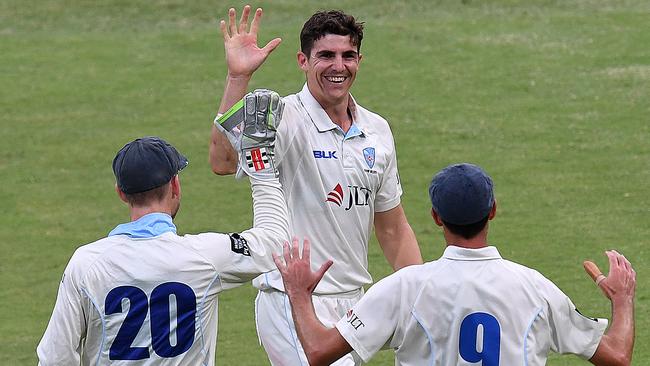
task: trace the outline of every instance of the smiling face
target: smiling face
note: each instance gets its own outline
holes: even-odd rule
[[[308,88],[316,100],[326,109],[343,103],[347,108],[349,91],[355,79],[361,58],[358,47],[352,44],[350,36],[346,35],[327,34],[314,42],[309,55],[299,52],[297,56],[300,68],[306,73]]]

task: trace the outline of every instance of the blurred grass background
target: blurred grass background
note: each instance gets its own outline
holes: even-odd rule
[[[583,273],[580,262],[589,257],[606,269],[603,250],[616,247],[630,259],[637,271],[637,335],[634,365],[650,364],[649,296],[650,143],[650,3],[642,0],[420,1],[251,1],[265,10],[259,43],[280,36],[284,41],[255,76],[251,87],[272,87],[284,95],[299,90],[305,79],[294,62],[301,25],[316,9],[343,9],[367,23],[362,49],[364,57],[353,92],[359,103],[389,119],[395,136],[404,191],[403,204],[427,260],[438,258],[444,248],[441,233],[431,222],[426,189],[433,173],[452,162],[469,161],[483,166],[493,177],[500,210],[491,225],[491,240],[507,258],[538,269],[563,289],[586,315],[609,318],[609,304]],[[176,145],[192,162],[182,175],[183,207],[176,221],[180,233],[242,230],[251,224],[251,206],[247,185],[211,173],[207,159],[209,132],[225,80],[223,48],[217,23],[232,5],[240,10],[244,2],[166,0],[162,1],[8,0],[0,1],[0,201],[5,208],[0,212],[0,335],[0,365],[27,365],[36,363],[35,348],[48,322],[62,271],[75,248],[106,235],[114,226],[128,219],[127,211],[114,194],[111,161],[117,149],[137,136],[159,135]],[[221,295],[217,363],[224,365],[268,365],[255,336],[253,314],[254,289],[249,284]],[[376,280],[391,272],[375,241],[371,244],[370,267]],[[577,365],[586,363],[573,356],[552,356],[549,365]],[[392,351],[377,354],[371,365],[392,365]]]

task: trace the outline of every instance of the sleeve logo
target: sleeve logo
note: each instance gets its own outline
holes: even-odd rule
[[[231,250],[236,253],[246,256],[251,256],[250,250],[247,242],[245,238],[243,238],[239,233],[233,233],[229,235],[231,243]]]
[[[357,330],[361,327],[365,327],[365,325],[354,312],[353,309],[349,309],[346,314],[347,320],[348,323],[356,330]]]

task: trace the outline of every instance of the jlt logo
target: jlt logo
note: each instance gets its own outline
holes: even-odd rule
[[[365,324],[354,314],[352,309],[349,309],[347,313],[347,322],[351,324],[352,327],[356,330],[361,327],[365,327]]]
[[[372,192],[371,190],[367,188],[354,185],[347,185],[347,196],[348,194],[347,204],[345,210],[350,210],[354,206],[368,206],[370,202],[370,199]],[[326,202],[331,202],[335,204],[340,207],[342,206],[344,199],[344,195],[343,190],[340,184],[337,184],[335,188],[327,194]]]

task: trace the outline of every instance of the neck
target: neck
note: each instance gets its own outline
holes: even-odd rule
[[[172,214],[170,209],[159,204],[144,206],[130,206],[130,213],[131,221],[135,221],[146,215],[153,213],[163,213],[167,214],[171,216]]]
[[[349,109],[350,95],[346,94],[343,98],[332,103],[327,103],[326,101],[322,100],[315,96],[314,97],[326,113],[332,122],[339,126],[343,131],[347,133],[353,122],[352,115],[351,111]],[[311,94],[314,95],[314,93],[310,90]],[[309,89],[309,83],[308,86]]]
[[[444,235],[447,246],[452,245],[464,248],[471,249],[478,249],[486,247],[489,245],[487,241],[487,230],[485,229],[471,239],[467,239],[459,235],[454,234],[445,228],[444,231]]]
[[[348,107],[348,103],[346,99],[345,103],[339,103],[335,105],[328,107],[323,107],[325,111],[332,121],[334,123],[343,129],[344,133],[348,131],[352,124],[352,118],[349,111]]]

